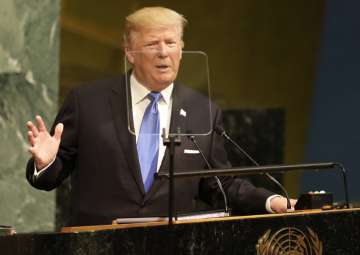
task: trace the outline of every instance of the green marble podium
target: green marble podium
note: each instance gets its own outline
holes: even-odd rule
[[[52,254],[72,254],[76,255],[91,254],[97,255],[104,254],[124,255],[147,254],[235,254],[257,254],[261,255],[282,254],[360,254],[360,209],[324,210],[305,211],[275,215],[259,215],[219,218],[176,222],[171,228],[164,222],[158,222],[116,225],[76,227],[64,228],[62,233],[40,233],[18,234],[0,237],[0,254],[4,255],[29,254],[39,254],[43,255]]]

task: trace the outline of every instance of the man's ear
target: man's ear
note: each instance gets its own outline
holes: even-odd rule
[[[129,63],[133,65],[134,63],[134,56],[133,52],[128,48],[130,47],[125,47],[125,54],[127,59]]]

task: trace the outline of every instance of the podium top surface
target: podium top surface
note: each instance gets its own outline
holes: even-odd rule
[[[321,214],[327,214],[349,212],[359,212],[360,208],[352,208],[348,209],[341,209],[321,210],[321,209],[297,211],[279,214],[267,214],[255,215],[237,216],[223,217],[203,219],[182,220],[174,221],[174,225],[183,224],[190,224],[210,222],[224,221],[249,220],[253,219],[270,218],[284,217],[301,216]],[[64,227],[60,230],[63,233],[93,232],[96,231],[105,230],[124,229],[133,228],[152,227],[168,225],[168,221],[154,221],[156,222],[134,223],[115,224],[109,225],[81,226]]]

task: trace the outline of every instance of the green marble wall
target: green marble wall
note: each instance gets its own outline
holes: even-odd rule
[[[42,192],[34,189],[25,181],[25,165],[29,155],[27,151],[27,135],[25,125],[26,121],[33,118],[35,114],[41,114],[49,125],[52,121],[57,110],[59,61],[58,55],[59,43],[59,27],[58,20],[60,8],[60,0],[0,0],[0,7],[0,224],[14,225],[18,232],[28,231],[49,230],[53,229],[54,215],[54,193]]]

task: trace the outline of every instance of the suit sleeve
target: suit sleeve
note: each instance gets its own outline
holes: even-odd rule
[[[29,183],[35,188],[49,191],[59,186],[65,178],[67,178],[73,169],[74,169],[77,155],[78,123],[78,104],[76,91],[72,91],[66,99],[57,116],[51,129],[50,134],[53,135],[55,126],[59,123],[64,123],[64,128],[58,153],[54,162],[42,173],[36,178],[34,176],[34,159],[32,158],[28,161],[26,169],[26,177]]]
[[[262,188],[257,188],[245,179],[239,177],[219,176],[219,178],[224,188],[228,201],[230,207],[231,207],[234,214],[246,214],[265,213],[267,212],[265,207],[266,199],[274,193]],[[209,153],[210,162],[214,169],[219,169],[230,168],[231,165],[227,158],[227,154],[224,147],[224,138],[212,131],[211,146]],[[206,178],[201,181],[200,186],[200,197],[207,202],[217,208],[223,208],[224,206],[223,197],[214,178]],[[222,113],[220,109],[216,108],[213,127],[220,126],[222,127]]]

